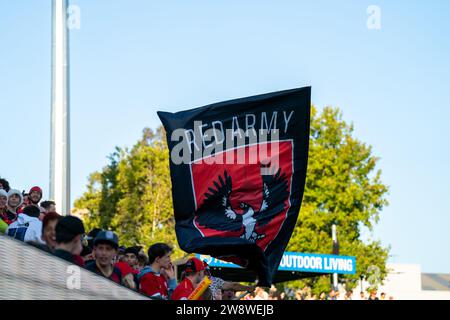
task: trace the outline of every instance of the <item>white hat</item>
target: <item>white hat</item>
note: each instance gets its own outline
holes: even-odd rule
[[[20,202],[18,206],[17,207],[21,206],[23,202],[23,197],[22,193],[18,190],[14,189],[11,189],[8,193],[8,199],[9,201],[9,197],[10,197],[15,194],[19,195],[20,199]]]
[[[8,197],[8,194],[4,189],[0,189],[0,196],[4,197]]]

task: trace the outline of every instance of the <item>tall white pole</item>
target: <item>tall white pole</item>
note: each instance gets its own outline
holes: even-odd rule
[[[52,0],[52,94],[51,117],[51,140],[50,173],[50,198],[56,202],[56,206],[57,212],[63,215],[70,215],[70,121],[69,68],[69,34],[67,26],[67,14],[68,0]]]

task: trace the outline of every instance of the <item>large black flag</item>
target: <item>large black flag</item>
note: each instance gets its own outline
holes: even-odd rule
[[[195,109],[176,113],[157,112],[167,132],[167,139],[170,152],[170,166],[177,239],[184,252],[205,254],[234,263],[255,271],[261,286],[270,286],[295,226],[301,204],[306,176],[309,140],[310,110],[310,87],[305,87],[218,103]]]

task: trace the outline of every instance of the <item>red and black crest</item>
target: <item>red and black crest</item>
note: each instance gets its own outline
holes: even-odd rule
[[[171,159],[170,163],[177,237],[181,248],[186,251],[209,255],[241,265],[255,271],[262,285],[270,284],[295,225],[302,200],[306,171],[309,136],[310,88],[302,88],[225,102],[174,114],[158,112],[166,130]],[[250,136],[250,131],[256,133],[253,140]],[[264,140],[259,133],[265,134]]]
[[[270,156],[265,159],[257,159],[256,163],[250,164],[206,164],[202,161],[192,162],[191,167],[196,204],[197,209],[195,215],[194,224],[204,237],[238,237],[255,243],[264,251],[277,235],[286,219],[288,210],[290,206],[290,195],[293,167],[292,162],[293,144],[290,140],[281,142],[273,142],[279,144],[279,166],[273,166],[270,162]],[[249,147],[245,146],[245,155],[258,154],[257,145]],[[225,152],[236,152],[235,148]],[[268,175],[264,170],[269,169]]]

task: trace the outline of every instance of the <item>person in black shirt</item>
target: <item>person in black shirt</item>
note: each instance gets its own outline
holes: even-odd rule
[[[111,231],[100,231],[94,240],[93,245],[93,251],[95,258],[95,260],[88,263],[85,268],[90,271],[107,278],[119,284],[123,283],[122,282],[122,274],[120,270],[113,265],[113,259],[117,253],[118,245],[118,238],[116,234]]]
[[[85,232],[83,222],[79,218],[71,216],[65,216],[58,222],[56,226],[55,231],[56,244],[54,254],[56,256],[72,263],[80,266],[84,266],[83,259],[79,256],[83,248],[82,243],[83,236]]]

